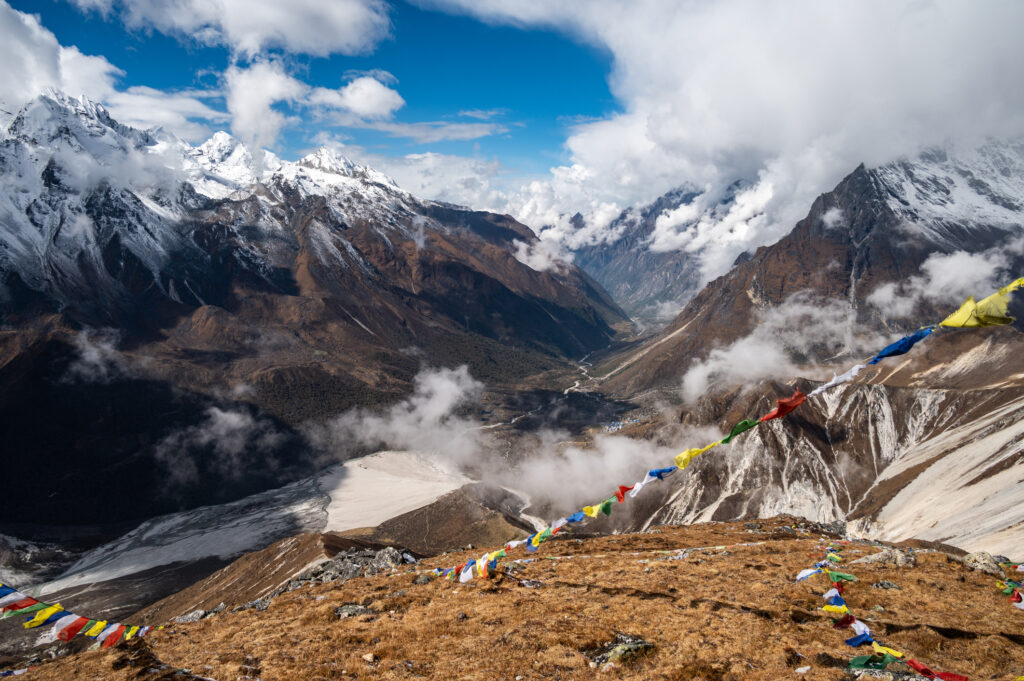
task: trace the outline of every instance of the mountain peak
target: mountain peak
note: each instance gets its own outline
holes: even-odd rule
[[[65,144],[77,150],[85,150],[96,156],[104,154],[104,148],[122,150],[154,143],[150,133],[127,126],[116,121],[103,105],[85,96],[73,97],[59,90],[49,88],[22,106],[16,114],[7,129],[8,135],[33,143],[43,145]]]
[[[391,178],[367,166],[357,164],[333,149],[325,146],[319,148],[298,161],[297,165],[307,168],[321,171],[325,173],[360,179],[397,188],[398,186]]]

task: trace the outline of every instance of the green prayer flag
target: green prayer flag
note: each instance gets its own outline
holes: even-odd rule
[[[2,617],[4,619],[10,617],[29,614],[51,607],[51,604],[43,603],[40,602],[19,610],[5,612]]]
[[[858,656],[853,658],[849,663],[849,668],[860,669],[873,669],[880,670],[884,669],[892,662],[897,661],[897,658],[887,653],[883,655],[877,654]]]
[[[833,582],[844,581],[857,581],[856,577],[852,575],[835,571],[831,571],[826,569],[825,571],[828,576],[829,580]]]
[[[612,506],[613,498],[611,498],[603,501],[600,506],[600,510],[606,515],[610,515]]]
[[[746,419],[733,426],[730,434],[721,440],[721,443],[726,444],[730,443],[732,438],[741,433],[758,425],[760,421],[753,419]]]

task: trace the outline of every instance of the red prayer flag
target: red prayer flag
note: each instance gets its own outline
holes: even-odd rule
[[[1019,590],[1014,590],[1013,596],[1010,599],[1011,602],[1017,603],[1021,603],[1024,598]]]
[[[834,628],[839,629],[850,627],[856,619],[850,614],[848,613],[833,624]]]
[[[805,401],[806,397],[798,388],[793,396],[789,398],[778,399],[776,409],[761,417],[759,421],[762,422],[773,419],[784,417]]]
[[[620,485],[617,492],[615,492],[615,495],[618,500],[618,503],[623,503],[624,501],[625,493],[633,489],[635,485],[627,487]]]
[[[958,674],[945,672],[936,672],[932,670],[919,661],[912,659],[905,659],[906,664],[916,670],[924,676],[930,679],[940,679],[943,681],[969,681],[967,677]]]
[[[29,597],[3,607],[0,612],[4,612],[15,611],[23,609],[39,603],[36,599]]]
[[[104,648],[109,648],[114,646],[121,638],[127,629],[126,625],[121,624],[105,639],[101,647]]]
[[[58,634],[58,639],[65,641],[69,641],[80,632],[90,620],[84,617],[80,617],[68,626],[61,630]]]

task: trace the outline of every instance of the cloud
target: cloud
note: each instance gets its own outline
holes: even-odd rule
[[[313,89],[307,101],[311,104],[348,111],[362,118],[375,119],[388,118],[405,104],[405,100],[397,92],[373,77],[362,76],[353,80],[341,88],[336,90],[321,87]]]
[[[321,450],[338,459],[348,458],[362,450],[375,450],[382,447],[440,454],[451,460],[462,462],[470,460],[481,451],[483,435],[474,422],[457,414],[459,408],[477,399],[485,386],[473,378],[466,367],[453,369],[427,369],[416,376],[412,395],[380,413],[359,409],[348,412],[320,426],[309,426],[308,436]]]
[[[209,135],[209,127],[201,121],[224,121],[227,117],[201,101],[218,95],[213,92],[167,92],[141,86],[118,90],[117,82],[125,72],[101,56],[87,55],[74,46],[62,46],[51,32],[41,25],[37,16],[16,11],[0,0],[0,62],[6,66],[0,72],[0,108],[13,112],[48,88],[55,88],[75,97],[82,95],[104,103],[115,118],[126,124],[141,128],[161,126],[191,141]]]
[[[211,407],[206,410],[206,421],[170,434],[157,444],[154,457],[163,463],[173,486],[191,485],[200,482],[200,474],[193,454],[196,450],[208,453],[203,458],[204,468],[230,481],[241,481],[250,471],[252,462],[257,459],[261,467],[274,466],[274,458],[267,455],[276,451],[288,439],[269,420],[252,416],[247,412]]]
[[[350,69],[343,72],[342,79],[346,81],[354,80],[361,77],[369,77],[376,80],[385,85],[392,86],[399,84],[398,78],[391,73],[383,69]]]
[[[514,256],[518,261],[537,271],[557,270],[572,262],[573,256],[571,252],[567,251],[561,243],[554,239],[545,237],[546,232],[541,232],[542,236],[535,241],[530,243],[518,240],[513,241],[516,248]]]
[[[226,100],[228,110],[232,117],[231,130],[242,139],[256,157],[261,156],[260,149],[274,145],[281,130],[287,122],[287,117],[273,106],[283,102],[293,102],[305,96],[309,87],[287,74],[281,63],[276,61],[258,61],[245,68],[234,65],[228,68],[225,74]],[[258,167],[262,159],[257,159]]]
[[[859,331],[855,334],[856,312],[845,302],[823,299],[806,292],[801,292],[787,299],[783,304],[762,310],[754,330],[750,334],[724,346],[712,349],[707,358],[691,365],[682,378],[682,396],[691,403],[710,390],[742,385],[752,385],[767,379],[789,379],[797,375],[807,375],[806,363],[816,358],[867,353],[883,344],[881,337]]]
[[[386,448],[409,450],[434,457],[440,463],[459,468],[473,478],[526,494],[535,513],[570,513],[581,504],[602,500],[618,484],[629,484],[643,478],[649,468],[669,466],[682,445],[691,446],[722,436],[717,431],[684,429],[675,425],[664,430],[660,442],[599,434],[591,448],[570,444],[568,434],[546,428],[524,434],[509,433],[512,443],[494,437],[474,419],[461,415],[469,406],[477,404],[484,386],[473,378],[465,367],[454,369],[425,369],[416,377],[412,396],[382,411],[354,410],[320,425],[307,426],[306,437],[332,461]],[[518,453],[511,462],[508,456],[509,447]]]
[[[490,120],[496,117],[503,116],[509,111],[504,108],[497,108],[486,110],[477,109],[463,110],[458,112],[457,116],[472,118],[480,120]]]
[[[919,274],[900,282],[891,282],[880,285],[866,298],[866,302],[878,308],[886,318],[910,317],[921,301],[956,306],[969,296],[973,296],[977,299],[986,296],[1016,276],[1010,269],[1013,256],[1024,256],[1024,238],[1017,238],[1006,244],[978,253],[959,251],[947,254],[939,253],[932,254],[922,263]]]
[[[382,0],[294,0],[284,3],[273,0],[178,0],[174,3],[149,0],[72,0],[82,11],[97,11],[106,17],[119,17],[128,27],[158,31],[185,41],[193,41],[207,45],[225,45],[235,53],[251,58],[269,49],[320,56],[335,54],[358,54],[367,52],[388,36],[390,29],[387,4]]]
[[[1014,28],[1024,24],[1024,4],[987,3],[980,7],[950,0],[907,4],[876,0],[854,3],[800,2],[781,13],[776,5],[752,0],[727,0],[711,3],[620,2],[599,0],[534,3],[510,0],[418,0],[421,6],[470,15],[491,23],[558,30],[608,51],[614,56],[609,86],[621,109],[605,119],[575,126],[565,142],[570,162],[553,168],[545,180],[525,186],[510,198],[510,212],[535,228],[606,203],[624,206],[645,203],[686,182],[706,188],[710,203],[738,178],[749,185],[742,208],[676,235],[664,229],[657,246],[692,250],[705,260],[705,278],[726,270],[738,254],[777,239],[805,215],[814,197],[830,189],[861,162],[874,166],[945,140],[1014,136],[1024,132],[1024,89],[1009,86],[1024,81],[1024,45]]]
[[[77,356],[68,366],[62,380],[72,383],[80,382],[105,384],[117,379],[129,376],[133,373],[129,363],[117,348],[120,340],[120,332],[115,329],[85,329],[76,334],[73,340]]]
[[[316,143],[325,146],[358,163],[374,168],[394,179],[399,186],[420,198],[467,205],[475,209],[503,212],[509,197],[501,190],[503,167],[496,159],[485,159],[432,152],[408,154],[396,157],[373,153],[360,146],[346,144],[335,135],[322,131],[312,139]]]
[[[428,121],[407,123],[403,122],[379,121],[357,121],[349,123],[350,127],[358,127],[371,129],[386,133],[393,137],[409,138],[419,143],[426,144],[444,141],[467,141],[506,132],[507,128],[502,125],[490,123],[454,123],[442,121]]]

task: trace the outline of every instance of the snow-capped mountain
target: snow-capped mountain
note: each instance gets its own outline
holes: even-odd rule
[[[604,389],[625,396],[682,389],[690,401],[679,414],[681,423],[727,431],[734,423],[770,409],[774,398],[792,394],[794,382],[806,391],[921,325],[940,321],[969,294],[981,295],[1024,274],[1024,144],[990,142],[975,150],[929,150],[918,157],[871,169],[861,166],[813,204],[807,217],[779,242],[763,248],[700,291],[666,329],[648,341],[602,363],[592,371]],[[1022,339],[1019,327],[935,334],[921,349],[862,373],[856,383],[838,387],[808,402],[795,416],[758,429],[747,438],[702,459],[646,517],[649,522],[685,522],[793,513],[820,520],[851,519],[860,531],[895,540],[915,536],[974,549],[1006,551],[1022,539],[1021,442],[1016,424],[1024,399]],[[1024,302],[1018,294],[1010,306],[1020,320]]]
[[[417,199],[383,175],[323,148],[293,163],[249,149],[223,132],[195,148],[161,130],[141,131],[120,125],[99,104],[51,92],[30,102],[15,116],[0,142],[0,312],[6,327],[0,342],[0,435],[17,455],[4,462],[11,475],[35,476],[42,468],[62,471],[45,500],[9,499],[0,521],[60,522],[75,504],[86,503],[99,489],[114,500],[97,511],[97,523],[130,520],[236,498],[310,474],[314,451],[298,430],[301,424],[359,406],[392,402],[409,390],[421,366],[468,366],[475,377],[493,384],[516,380],[608,344],[624,315],[600,287],[574,266],[538,273],[515,259],[518,244],[537,237],[511,218]],[[168,451],[183,452],[202,484],[168,491]],[[223,431],[239,428],[251,439],[234,463],[224,457]],[[119,472],[112,477],[97,472],[111,467]],[[236,474],[240,466],[257,477]]]

